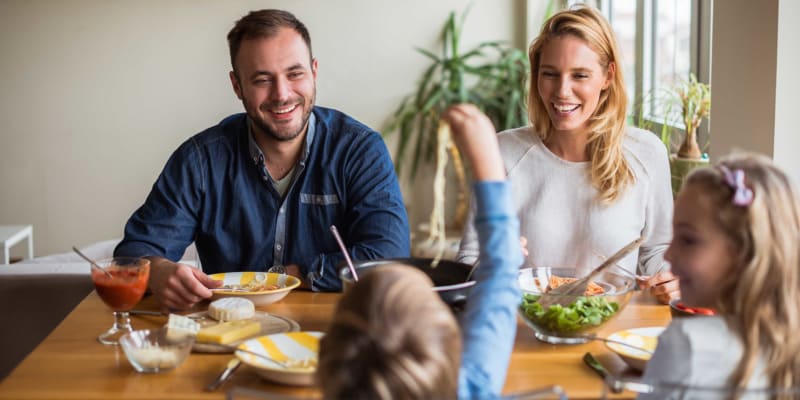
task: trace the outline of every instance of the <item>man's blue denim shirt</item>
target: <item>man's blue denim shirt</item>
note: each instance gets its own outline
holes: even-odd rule
[[[336,225],[353,259],[358,260],[409,256],[410,251],[408,219],[392,162],[382,138],[378,133],[341,112],[316,106],[310,119],[305,151],[295,169],[293,181],[284,199],[275,189],[260,160],[251,153],[246,114],[233,115],[184,142],[171,156],[144,203],[131,217],[125,227],[124,239],[114,251],[117,256],[158,256],[177,261],[191,242],[195,241],[204,273],[214,273],[247,270],[264,270],[275,265],[298,264],[314,290],[341,290],[341,284],[336,267],[344,258],[330,230],[330,225]]]

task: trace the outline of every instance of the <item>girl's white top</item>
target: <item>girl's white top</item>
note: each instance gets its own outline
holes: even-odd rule
[[[743,343],[721,316],[704,316],[675,318],[666,330],[660,335],[655,353],[648,363],[642,381],[656,385],[660,382],[675,383],[691,387],[687,389],[670,388],[667,384],[657,388],[655,392],[639,396],[639,399],[657,399],[661,400],[676,399],[727,399],[731,396],[723,390],[705,390],[701,388],[730,386],[728,380],[740,361],[743,353]],[[748,388],[766,388],[769,384],[764,374],[763,359],[758,359],[754,373],[748,383]],[[741,399],[759,399],[772,397],[757,393],[744,393]]]

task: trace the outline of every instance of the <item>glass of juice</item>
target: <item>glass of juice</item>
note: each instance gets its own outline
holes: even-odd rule
[[[100,342],[109,345],[118,345],[119,337],[133,330],[130,323],[129,311],[141,300],[147,287],[150,268],[150,261],[144,258],[130,257],[116,257],[111,259],[101,260],[96,263],[100,268],[92,268],[92,278],[96,291],[105,304],[113,310],[114,324],[108,331],[97,337]]]

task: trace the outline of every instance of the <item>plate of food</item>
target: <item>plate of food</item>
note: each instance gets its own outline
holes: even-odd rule
[[[171,314],[167,326],[167,335],[175,338],[186,335],[194,335],[195,339],[192,350],[196,352],[221,353],[232,353],[235,347],[246,340],[253,337],[299,330],[299,325],[295,320],[256,310],[252,301],[245,298],[235,297],[215,300],[210,303],[208,310],[183,316]]]
[[[607,338],[606,345],[609,349],[620,356],[628,365],[637,370],[643,371],[656,348],[658,340],[658,336],[664,331],[665,327],[644,327],[618,331],[612,334]]]
[[[250,300],[257,305],[267,305],[273,303],[282,299],[293,289],[300,285],[300,280],[293,276],[285,274],[248,271],[250,272],[234,272],[211,274],[212,279],[223,281],[223,286],[213,290],[213,295],[212,300],[227,297],[244,297]]]
[[[259,375],[268,380],[282,384],[304,386],[313,385],[317,365],[319,346],[319,339],[325,334],[321,332],[309,331],[301,331],[261,336],[248,340],[240,344],[235,355],[245,364],[257,371]]]

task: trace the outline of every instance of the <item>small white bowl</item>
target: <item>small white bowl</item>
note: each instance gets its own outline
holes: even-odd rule
[[[656,348],[658,340],[658,336],[664,331],[665,327],[643,327],[618,331],[610,335],[607,339],[617,342],[626,343],[627,345],[607,341],[605,344],[610,350],[617,354],[631,367],[643,372],[647,364]],[[636,349],[640,348],[646,351]]]
[[[253,352],[283,363],[307,360],[313,365],[307,367],[289,368],[284,368],[258,356],[240,351],[234,353],[243,363],[256,370],[259,375],[268,380],[278,383],[297,386],[308,386],[313,385],[319,348],[319,339],[325,334],[321,332],[307,331],[301,331],[268,335],[250,339],[239,345],[238,348]]]
[[[172,370],[182,364],[190,353],[194,340],[194,336],[189,335],[177,340],[171,340],[167,338],[165,328],[155,330],[136,330],[121,336],[119,342],[128,360],[136,371],[144,373],[154,373]]]
[[[292,290],[300,285],[300,280],[292,275],[263,272],[251,272],[239,272],[219,273],[210,275],[211,279],[221,280],[226,285],[246,285],[255,280],[259,281],[263,280],[267,284],[281,286],[277,289],[258,291],[238,291],[214,290],[212,300],[214,300],[225,297],[243,297],[249,299],[256,305],[268,305],[283,299]]]

